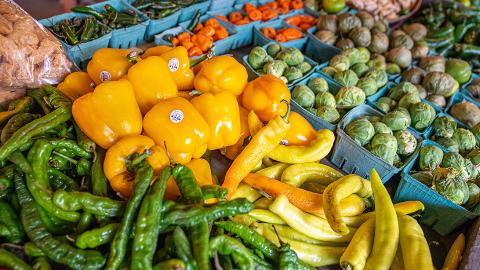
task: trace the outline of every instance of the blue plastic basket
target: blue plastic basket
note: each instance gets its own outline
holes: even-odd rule
[[[412,162],[406,166],[403,170],[400,182],[394,197],[394,202],[414,200],[422,201],[425,206],[425,210],[421,217],[420,221],[425,224],[432,227],[432,229],[443,235],[447,235],[459,226],[472,219],[480,215],[480,204],[475,207],[472,212],[460,206],[455,204],[435,191],[412,177],[409,173],[417,162],[419,154],[417,151]],[[446,149],[434,142],[429,140],[422,141],[422,146],[431,145],[435,145],[445,152],[449,152]]]
[[[199,10],[200,14],[205,14],[208,10],[210,5],[210,1],[205,1],[197,3],[196,3],[189,6],[180,9],[181,13],[178,19],[179,22],[183,22],[192,19],[196,11]]]
[[[235,1],[233,0],[211,0],[210,2],[209,11],[215,10],[219,10],[227,8],[232,8],[235,3]]]
[[[273,42],[273,40],[266,36],[260,30],[265,27],[271,27],[277,29],[284,27],[295,28],[297,27],[291,26],[282,20],[274,20],[254,26],[253,33],[253,44],[259,46],[263,46],[269,43]],[[302,50],[305,45],[307,41],[307,36],[303,32],[303,37],[299,39],[289,41],[280,43],[283,47],[295,47]]]
[[[339,49],[339,48],[322,43],[312,34],[308,32],[306,34],[308,38],[306,45],[305,51],[306,55],[312,58],[316,61],[320,63],[323,63],[328,61],[334,56],[340,53],[341,53],[341,49]]]
[[[372,168],[375,168],[384,183],[390,179],[404,167],[413,161],[415,154],[413,154],[406,159],[402,167],[398,168],[385,162],[384,160],[374,155],[366,149],[354,141],[344,130],[349,123],[360,116],[370,115],[383,117],[383,114],[368,105],[361,105],[354,108],[344,116],[344,117],[338,124],[336,140],[331,158],[332,163],[347,173],[354,173],[368,179]],[[416,133],[413,129],[407,128],[416,138],[418,143],[416,151],[418,150],[422,140],[421,136]]]
[[[83,66],[93,55],[98,49],[108,47],[109,41],[111,37],[112,33],[110,31],[109,33],[94,40],[89,41],[78,44],[73,46],[68,44],[64,41],[60,40],[61,43],[66,50],[68,55],[72,61],[74,61],[77,66]],[[74,18],[75,17],[85,18],[89,15],[75,13],[66,13],[55,16],[45,19],[39,21],[43,26],[48,27],[52,26],[65,20]]]
[[[99,3],[89,6],[99,12],[104,12],[104,6],[108,4],[112,6],[119,11],[133,10],[137,14],[141,21],[139,24],[124,28],[117,29],[113,29],[111,38],[108,46],[112,48],[129,48],[134,47],[143,43],[143,39],[149,22],[149,18],[133,7],[129,4],[120,0],[111,0]]]
[[[480,76],[475,73],[472,73],[472,76],[470,80],[462,86],[461,91],[464,95],[472,100],[476,105],[480,107],[480,101],[477,101],[471,94],[467,89],[470,84],[471,86],[471,82],[475,79],[479,78]]]
[[[456,92],[450,99],[445,111],[447,113],[454,118],[456,118],[455,117],[451,115],[450,111],[452,107],[456,104],[461,102],[465,100],[466,101],[476,104],[474,99],[471,98],[467,96],[460,92]],[[462,122],[463,125],[468,126],[467,124]],[[457,120],[460,122],[461,122],[460,120],[456,119]]]
[[[249,80],[252,80],[258,77],[262,74],[255,70],[250,64],[248,60],[248,54],[242,58],[243,63],[247,70],[247,72],[249,76]],[[294,85],[298,83],[300,81],[307,77],[311,74],[316,70],[318,64],[314,61],[306,56],[304,56],[304,61],[308,62],[312,67],[313,68],[302,77],[287,84],[289,87]],[[270,42],[261,47],[266,49],[270,44],[274,44],[276,42]],[[281,45],[285,47],[288,47],[283,44]]]

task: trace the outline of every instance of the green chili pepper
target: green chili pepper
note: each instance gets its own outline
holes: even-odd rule
[[[461,41],[464,37],[467,32],[471,29],[477,25],[474,23],[468,23],[468,24],[464,22],[465,23],[460,24],[455,27],[454,36],[454,40],[456,43]]]
[[[96,19],[101,20],[104,18],[103,14],[90,7],[86,6],[78,6],[71,8],[71,11],[81,13],[88,14],[94,16]]]
[[[441,56],[447,56],[452,48],[454,47],[454,44],[448,44],[444,46],[439,48],[436,48],[436,53]]]
[[[20,221],[17,215],[14,210],[6,201],[0,200],[0,224],[3,224],[7,229],[9,233],[7,237],[5,237],[7,241],[16,244],[21,243],[25,237],[23,229]]]
[[[203,199],[206,200],[214,198],[221,200],[225,200],[228,193],[227,189],[224,188],[218,185],[205,185],[201,187],[201,191],[203,195]]]
[[[193,31],[197,25],[200,21],[201,11],[197,9],[194,14],[193,18],[187,27],[187,30],[193,32]]]
[[[70,170],[71,168],[69,160],[59,155],[54,151],[50,157],[49,159],[49,163],[48,163],[50,167],[57,170],[66,171]],[[54,189],[59,189],[55,187],[54,187]]]
[[[59,148],[60,149],[65,149],[76,156],[87,159],[91,159],[92,155],[91,153],[86,151],[77,144],[74,140],[62,139],[51,139],[53,140],[49,140],[49,141],[57,152]]]
[[[14,133],[16,131],[23,126],[27,124],[36,119],[40,118],[41,115],[37,114],[24,113],[20,113],[11,117],[3,128],[1,132],[0,141],[4,144]]]
[[[103,265],[106,259],[97,251],[85,251],[76,249],[55,239],[46,229],[42,223],[33,198],[27,188],[22,177],[16,175],[14,180],[16,190],[21,206],[21,219],[26,233],[31,240],[52,260],[60,264],[64,264],[73,269],[100,269]]]
[[[105,156],[105,150],[98,148],[96,151],[96,155],[92,164],[91,169],[92,194],[96,195],[101,196],[107,196],[108,194],[108,181],[105,176],[103,170],[103,163]]]
[[[2,198],[6,197],[13,187],[13,183],[12,179],[5,177],[7,176],[1,175],[0,176],[0,198]]]
[[[153,177],[153,170],[149,164],[143,161],[136,172],[136,174],[133,183],[133,190],[132,195],[127,204],[122,220],[111,244],[110,253],[106,268],[110,270],[118,269],[126,254],[126,250],[130,233],[131,232],[133,223],[141,203],[142,199],[150,185],[151,180]]]
[[[92,230],[86,231],[81,234],[76,238],[75,245],[79,248],[83,249],[90,248],[95,248],[102,245],[109,243],[112,241],[119,226],[119,223],[112,223],[102,227],[93,229]]]
[[[65,234],[71,231],[73,224],[74,223],[67,222],[53,216],[48,213],[48,212],[38,205],[37,206],[37,210],[39,214],[41,222],[49,232],[55,235],[60,235]]]
[[[77,191],[81,189],[77,183],[77,182],[57,169],[53,168],[48,168],[47,170],[49,181],[49,182],[55,190],[59,189],[63,189],[67,191]]]
[[[62,34],[67,42],[71,45],[75,45],[79,43],[78,37],[77,36],[72,28],[69,24],[64,21],[65,22],[60,23],[60,25],[59,26],[62,33]]]
[[[75,124],[74,123],[75,134],[76,132],[77,143],[80,147],[86,151],[91,153],[95,152],[96,146],[95,142],[94,142],[83,133],[79,127]]]
[[[0,266],[4,266],[12,270],[30,270],[32,269],[29,265],[19,258],[12,253],[2,248],[0,248]]]
[[[37,104],[42,110],[45,114],[47,114],[51,112],[50,108],[46,103],[44,98],[47,97],[47,93],[41,88],[36,88],[34,89],[27,89],[26,93],[28,97],[29,96],[32,97]]]
[[[24,244],[24,248],[23,248],[25,255],[27,255],[29,257],[41,257],[45,256],[45,253],[32,242],[28,242]]]
[[[289,244],[282,244],[280,248],[280,252],[279,259],[278,258],[279,264],[278,262],[279,269],[291,270],[295,270],[299,269],[298,266],[298,257],[296,253],[290,248]]]
[[[84,158],[82,158],[77,162],[76,167],[76,171],[77,175],[82,176],[89,175],[91,170],[91,162],[88,160]]]
[[[97,23],[94,17],[88,17],[84,19],[84,21],[83,28],[80,37],[80,41],[82,41],[82,42],[91,40],[95,32],[95,24]]]
[[[125,208],[125,201],[118,201],[111,199],[107,197],[97,196],[92,194],[88,192],[84,192],[74,191],[69,192],[62,190],[57,190],[53,196],[52,200],[55,205],[61,209],[65,211],[77,211],[82,210],[91,214],[112,217],[121,216]]]
[[[480,27],[476,26],[475,27],[469,30],[465,35],[463,39],[463,42],[467,44],[475,44],[478,38],[478,34],[480,30]]]
[[[184,270],[186,269],[185,265],[183,261],[178,259],[170,259],[166,261],[164,261],[159,263],[153,267],[153,270]]]
[[[34,260],[34,264],[32,266],[33,270],[51,270],[52,268],[46,257],[38,257]]]
[[[91,224],[94,218],[94,217],[91,213],[85,212],[81,214],[81,216],[79,221],[77,225],[75,233],[78,234],[82,233],[83,232],[88,229],[88,228]]]
[[[430,32],[429,31],[428,37],[431,38],[442,38],[449,36],[449,35],[454,33],[455,29],[455,27],[453,24],[449,23],[448,24],[442,27],[437,29]]]
[[[185,233],[181,227],[177,226],[174,231],[173,234],[173,239],[175,244],[177,256],[184,262],[186,270],[190,270],[197,269],[196,261],[194,260],[189,241]]]
[[[171,234],[167,234],[164,238],[164,243],[162,248],[158,250],[156,254],[155,255],[155,260],[157,261],[161,261],[175,257],[175,245],[173,239],[173,235]]]
[[[217,255],[219,256],[220,263],[223,269],[226,270],[234,270],[233,263],[230,256]]]
[[[467,59],[470,58],[475,57],[480,55],[480,46],[473,45],[469,44],[455,44],[454,47],[455,53],[461,58]]]
[[[429,38],[425,39],[425,40],[430,48],[437,48],[453,43],[453,38],[454,40],[453,34],[449,34],[448,37],[433,38]]]

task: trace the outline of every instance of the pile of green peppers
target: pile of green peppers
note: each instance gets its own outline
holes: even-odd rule
[[[69,19],[65,20],[53,25],[49,28],[56,36],[64,41],[70,45],[76,45],[80,43],[90,41],[98,38],[107,34],[111,31],[109,27],[103,24],[98,22],[94,16],[88,16],[84,18],[76,17]]]
[[[119,11],[112,6],[108,4],[103,6],[104,12],[99,12],[93,8],[88,6],[78,6],[71,9],[74,12],[82,13],[91,15],[95,17],[99,21],[106,25],[107,25],[111,28],[116,29],[123,28],[138,24],[141,20],[135,12],[134,10],[129,10]]]
[[[81,269],[212,269],[214,265],[227,269],[314,269],[299,260],[296,254],[285,243],[279,248],[249,227],[228,220],[233,216],[250,212],[255,205],[243,198],[226,201],[227,190],[217,185],[199,187],[191,170],[183,165],[173,164],[163,169],[159,176],[155,176],[152,168],[146,161],[147,153],[131,155],[126,165],[133,177],[133,192],[129,199],[121,198],[110,189],[102,168],[105,152],[80,131],[72,119],[70,100],[51,85],[28,91],[26,96],[9,104],[8,108],[0,112],[1,141],[0,148],[0,258],[0,266],[18,270]],[[164,200],[164,195],[168,181],[172,176],[182,194],[179,201]],[[215,199],[216,203],[204,204],[209,199]]]
[[[202,1],[192,0],[136,0],[131,4],[147,16],[152,19],[158,19],[166,17],[173,14],[182,8],[187,7],[193,4],[197,3]]]

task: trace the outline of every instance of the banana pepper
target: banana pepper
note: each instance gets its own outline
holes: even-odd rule
[[[316,162],[309,162],[307,163],[301,163],[292,165],[285,169],[281,175],[281,181],[288,184],[296,187],[300,187],[304,183],[308,181],[314,181],[326,186],[339,178],[343,176],[343,174],[333,168],[323,164]]]
[[[248,111],[253,110],[263,122],[271,120],[277,115],[284,115],[287,111],[287,105],[281,102],[283,100],[290,101],[291,97],[290,91],[282,80],[272,75],[263,75],[248,83],[245,88],[242,97],[242,104]]]
[[[178,95],[178,91],[177,86],[170,72],[167,62],[162,57],[156,56],[151,56],[139,62],[131,67],[128,71],[127,78],[131,83],[135,92],[136,100],[143,114],[145,114],[158,102]]]
[[[210,128],[205,120],[190,102],[183,98],[178,97],[174,97],[169,99],[158,102],[145,116],[143,120],[144,133],[153,139],[157,145],[167,148],[169,154],[176,163],[185,164],[193,158],[200,158],[206,151],[210,133]]]
[[[222,92],[215,94],[209,93],[205,93],[199,96],[194,97],[191,101],[192,105],[199,111],[210,127],[210,134],[208,142],[208,150],[214,150],[222,148],[227,146],[234,145],[238,140],[240,136],[240,116],[238,102],[233,94],[226,92]]]
[[[128,70],[138,59],[137,55],[138,53],[129,49],[105,48],[101,48],[94,53],[92,58],[89,62],[87,66],[87,71],[90,77],[95,83],[97,85],[107,81],[115,81],[120,79],[126,75]]]
[[[135,100],[135,96],[132,85],[128,80],[120,79],[121,80],[102,83],[96,87],[94,91],[86,94],[74,101],[72,108],[72,113],[76,123],[85,134],[97,144],[106,149],[122,138],[129,135],[139,135],[142,131],[142,115]]]
[[[58,84],[57,88],[69,98],[69,99],[74,100],[85,94],[94,90],[95,84],[87,72],[79,71],[78,72],[74,72],[65,77],[64,81]]]
[[[240,124],[240,134],[238,139],[234,145],[228,146],[223,150],[221,151],[228,159],[233,160],[235,159],[242,150],[244,146],[245,139],[250,135],[247,118],[248,116],[248,111],[244,108],[241,106],[239,106]]]
[[[236,96],[240,95],[244,89],[248,79],[248,75],[244,66],[232,57],[224,55],[225,56],[217,56],[203,62],[199,71],[196,75],[194,81],[194,86],[196,90],[203,92],[208,92],[217,93],[225,91],[233,94]]]

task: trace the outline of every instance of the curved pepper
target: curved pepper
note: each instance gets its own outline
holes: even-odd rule
[[[299,114],[295,112],[291,112],[289,116],[289,120],[291,127],[287,133],[284,140],[284,144],[289,145],[307,145],[316,138],[316,134],[315,130],[312,126],[304,117]]]
[[[425,237],[422,229],[418,223],[414,218],[407,215],[397,214],[399,226],[399,241],[405,269],[410,269],[425,270],[434,269],[431,255],[428,242]]]
[[[94,53],[92,58],[89,62],[87,66],[87,71],[91,79],[98,85],[103,82],[110,81],[115,81],[120,79],[126,75],[128,70],[138,59],[137,54],[130,49],[105,48],[101,48]]]
[[[164,147],[166,146],[171,157],[176,163],[185,164],[193,158],[199,158],[205,153],[210,134],[210,130],[208,125],[204,119],[191,103],[184,99],[179,97],[174,97],[167,100],[160,101],[146,114],[143,121],[144,131],[146,135],[151,137],[157,145]]]
[[[87,72],[80,71],[74,72],[69,74],[59,85],[58,83],[57,89],[67,96],[69,99],[74,100],[85,94],[94,90],[95,84]]]
[[[122,79],[121,80],[102,83],[95,88],[94,92],[88,93],[75,100],[72,107],[72,113],[76,123],[85,134],[97,144],[106,149],[122,138],[129,135],[139,135],[142,130],[142,116],[135,99],[133,88],[129,81]]]
[[[286,104],[282,104],[282,100],[290,101],[291,97],[290,91],[282,80],[272,75],[263,75],[248,83],[242,95],[242,104],[248,111],[253,110],[259,117],[264,122],[268,121],[276,115],[282,115],[287,112],[287,108]]]
[[[455,240],[449,250],[445,259],[442,269],[448,270],[452,270],[457,269],[460,263],[465,246],[466,241],[465,240],[465,235],[462,233],[460,233]]]
[[[233,94],[226,92],[221,92],[216,94],[209,93],[205,93],[199,96],[195,97],[191,100],[192,105],[199,111],[210,127],[210,134],[208,142],[208,150],[214,150],[235,144],[240,136],[240,116],[238,102]]]
[[[240,134],[238,139],[235,144],[226,147],[222,152],[225,156],[231,160],[234,160],[242,150],[244,146],[245,139],[250,135],[247,117],[248,119],[248,111],[244,108],[241,106],[239,106],[240,124]]]
[[[244,66],[232,57],[223,55],[225,56],[218,56],[202,62],[200,71],[196,75],[194,81],[194,86],[197,91],[206,92],[218,93],[224,91],[229,92],[237,96],[241,94],[248,80],[248,75]]]
[[[375,221],[374,217],[371,217],[363,223],[358,229],[340,259],[340,264],[343,269],[350,269],[354,270],[359,269],[363,269],[365,265],[367,259],[371,251],[373,245],[375,228]]]
[[[300,187],[304,183],[308,181],[314,181],[326,186],[339,178],[343,176],[343,174],[333,168],[323,164],[316,162],[310,162],[306,163],[295,164],[290,166],[284,170],[281,176],[281,181],[288,184],[296,187]]]
[[[151,56],[139,62],[131,67],[128,71],[128,79],[131,83],[135,92],[136,100],[143,114],[147,113],[155,104],[162,100],[178,96],[178,91],[177,86],[170,72],[167,62],[162,58],[158,56]]]
[[[335,139],[335,137],[332,131],[324,129],[317,131],[316,139],[310,142],[309,146],[291,146],[279,145],[271,151],[268,155],[268,157],[274,160],[285,163],[302,163],[319,161],[323,158],[328,155],[333,146]]]
[[[213,185],[213,179],[211,171],[210,165],[207,160],[201,158],[193,159],[184,165],[192,170],[194,176],[196,181],[199,186]],[[165,198],[171,200],[175,200],[179,198],[181,194],[175,181],[171,176],[167,182],[167,186],[165,194]]]

